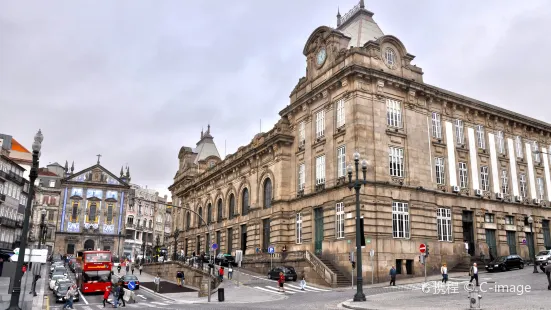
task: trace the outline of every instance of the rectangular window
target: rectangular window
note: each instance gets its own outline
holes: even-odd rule
[[[107,209],[107,224],[112,224],[113,220],[113,208],[114,208],[113,204],[108,204]]]
[[[534,156],[534,161],[539,163],[541,158],[540,157],[539,149],[538,147],[538,143],[535,141],[533,141],[532,144],[532,149]]]
[[[387,115],[387,124],[388,126],[401,128],[402,127],[402,123],[401,104],[399,101],[390,99],[386,99]]]
[[[527,194],[527,188],[526,175],[522,173],[519,175],[520,191],[520,195],[522,198],[526,198]]]
[[[516,136],[515,140],[516,148],[516,154],[517,158],[523,158],[523,154],[522,139],[520,136]]]
[[[463,145],[464,143],[464,125],[462,120],[456,119],[455,122],[455,133],[456,143],[459,145]]]
[[[55,188],[55,180],[50,180],[49,183],[49,187],[53,188],[54,186]]]
[[[494,216],[494,214],[490,213],[486,213],[485,216],[485,222],[488,223],[494,223],[495,219]]]
[[[54,211],[48,211],[48,221],[53,221],[54,219]]]
[[[305,164],[301,164],[299,165],[298,174],[298,190],[304,190],[305,184]]]
[[[501,172],[501,190],[502,194],[508,194],[508,174],[506,169],[503,169]]]
[[[345,146],[342,146],[337,148],[337,176],[338,178],[345,177],[346,175],[346,161]]]
[[[393,226],[393,238],[402,238],[409,239],[410,235],[410,229],[409,210],[408,203],[398,202],[393,202],[392,208]]]
[[[324,136],[325,122],[325,112],[326,111],[322,110],[316,113],[316,123],[315,121],[316,127],[316,138],[320,138]]]
[[[508,225],[514,225],[514,217],[512,216],[505,216],[505,224]]]
[[[336,127],[339,128],[345,125],[345,114],[344,99],[340,99],[337,103],[336,116]]]
[[[391,147],[389,149],[389,171],[391,176],[396,177],[404,177],[404,159],[403,148]]]
[[[536,178],[536,179],[537,196],[539,200],[543,200],[544,198],[545,193],[544,186],[544,182],[542,178]]]
[[[445,183],[445,167],[444,158],[438,157],[436,158],[435,159],[435,165],[436,179],[436,183],[440,185],[446,184]]]
[[[337,239],[344,238],[344,218],[345,214],[344,209],[344,202],[340,202],[336,204],[336,237]]]
[[[503,133],[502,131],[498,131],[496,135],[496,142],[498,151],[500,154],[504,154],[505,152],[504,138]]]
[[[489,176],[488,167],[486,166],[481,166],[480,170],[481,186],[481,190],[485,191],[489,191]]]
[[[302,242],[302,217],[301,213],[297,213],[296,216],[296,242],[297,244],[301,244]]]
[[[468,173],[467,164],[463,162],[459,162],[458,164],[459,170],[459,186],[462,188],[467,188],[468,186]]]
[[[324,184],[325,182],[325,155],[323,155],[316,158],[316,185]]]
[[[482,125],[478,125],[476,126],[477,140],[477,144],[479,149],[485,149],[485,135],[484,128]]]
[[[433,112],[432,115],[432,135],[434,138],[441,139],[442,137],[441,117],[439,113]]]
[[[452,228],[451,209],[439,208],[437,211],[437,229],[438,237],[439,241],[452,241]]]
[[[305,122],[303,121],[301,121],[298,128],[299,146],[303,146],[305,143],[305,136],[306,138],[305,131]]]

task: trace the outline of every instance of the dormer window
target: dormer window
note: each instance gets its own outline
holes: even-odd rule
[[[213,161],[209,161],[208,166],[209,168],[213,168],[215,166],[215,162]]]
[[[396,57],[393,49],[389,48],[387,48],[385,52],[385,59],[388,65],[394,65],[396,62]]]

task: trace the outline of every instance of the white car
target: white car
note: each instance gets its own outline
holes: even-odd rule
[[[49,286],[50,290],[53,290],[55,286],[56,281],[60,279],[66,279],[67,277],[67,275],[55,275],[50,279]]]
[[[59,285],[62,283],[72,283],[72,281],[66,277],[67,278],[62,278],[55,281],[53,288],[54,291],[58,289]]]

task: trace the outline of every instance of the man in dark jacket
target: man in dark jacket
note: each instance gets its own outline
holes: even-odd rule
[[[389,286],[390,285],[396,286],[396,273],[397,275],[396,271],[395,266],[391,266],[393,267],[391,268],[389,273],[391,280],[390,278],[390,282]]]
[[[551,290],[551,260],[549,260],[547,265],[545,269],[546,277],[547,275],[548,285],[548,290]]]

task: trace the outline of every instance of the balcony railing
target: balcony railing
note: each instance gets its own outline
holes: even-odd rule
[[[6,199],[6,195],[4,194],[0,194],[0,202],[5,202]]]
[[[5,180],[9,178],[8,175],[8,173],[4,172],[6,171],[0,170],[0,178],[5,179]]]
[[[125,226],[127,229],[135,229],[135,227],[134,223],[126,223]]]
[[[20,177],[22,176],[17,175],[11,171],[8,174],[8,179],[12,180],[14,182],[19,185],[23,185],[24,183],[24,178]]]
[[[3,226],[15,228],[16,226],[16,221],[11,219],[5,218],[1,218],[0,220],[0,224]]]

